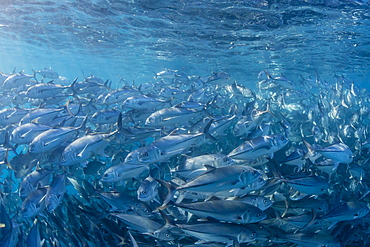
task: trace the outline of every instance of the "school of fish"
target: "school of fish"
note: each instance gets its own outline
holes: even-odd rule
[[[0,157],[1,163],[0,200],[0,246],[54,247],[75,246],[184,246],[366,246],[370,244],[370,198],[369,194],[370,136],[369,132],[370,94],[347,78],[337,75],[327,82],[321,79],[316,71],[310,76],[290,79],[283,75],[272,75],[267,71],[260,72],[253,90],[236,81],[226,72],[215,72],[208,76],[191,76],[180,71],[167,69],[155,74],[153,81],[136,86],[123,80],[116,83],[93,76],[71,81],[51,69],[37,70],[32,76],[24,73],[0,74],[0,89],[2,97],[0,103]]]

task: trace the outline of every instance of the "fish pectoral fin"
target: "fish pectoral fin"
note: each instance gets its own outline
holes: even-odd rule
[[[173,116],[175,117],[170,117],[162,119],[162,122],[168,121],[174,119],[178,118],[180,116]]]
[[[44,146],[46,146],[58,140],[58,138],[54,139],[48,142],[44,143]]]
[[[75,157],[81,158],[83,155],[83,154],[86,150],[89,145],[90,144],[86,144],[80,153],[76,155],[78,156]]]
[[[29,134],[32,130],[30,130],[26,132],[22,135],[19,137],[23,138]]]

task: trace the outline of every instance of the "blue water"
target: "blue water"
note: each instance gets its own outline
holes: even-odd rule
[[[140,83],[152,81],[154,71],[158,72],[165,68],[182,70],[189,75],[195,74],[207,76],[213,71],[226,71],[240,83],[251,87],[255,85],[258,73],[262,70],[268,70],[277,76],[282,72],[293,81],[298,81],[301,73],[305,76],[314,75],[315,68],[324,79],[330,81],[334,74],[344,75],[366,88],[370,73],[370,39],[369,30],[370,14],[368,1],[336,0],[313,0],[291,1],[287,0],[223,1],[168,0],[84,1],[26,1],[9,0],[0,2],[0,70],[10,74],[16,66],[16,72],[23,70],[27,73],[49,67],[71,80],[76,77],[82,78],[91,74],[117,82],[121,79]]]

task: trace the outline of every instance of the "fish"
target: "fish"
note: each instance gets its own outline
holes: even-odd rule
[[[264,211],[274,205],[274,202],[268,198],[263,196],[253,195],[246,195],[248,196],[227,198],[227,200],[231,200],[233,201],[246,203],[254,206]]]
[[[14,124],[18,124],[21,119],[29,112],[29,110],[17,108],[8,108],[0,110],[0,125],[7,125]]]
[[[125,159],[125,163],[132,164],[150,164],[161,161],[166,160],[175,155],[180,154],[188,148],[192,146],[195,146],[206,138],[214,139],[208,132],[213,121],[210,121],[204,129],[203,133],[187,134],[170,134],[166,136],[156,140],[147,146],[137,149],[131,152],[127,155]]]
[[[43,199],[45,196],[47,192],[47,188],[38,188],[29,194],[25,200],[23,202],[21,207],[21,211],[22,217],[26,218],[30,218],[34,217],[40,213],[45,209],[45,202]]]
[[[126,214],[116,213],[112,213],[112,215],[116,217],[129,226],[127,227],[133,230],[138,231],[144,234],[163,240],[170,241],[175,239],[172,235],[170,231],[162,226],[161,224],[153,220],[148,219],[144,217],[140,216]]]
[[[210,200],[205,202],[183,203],[172,203],[177,207],[200,217],[210,217],[221,221],[241,224],[245,224],[256,223],[266,219],[267,215],[259,208],[250,204],[238,201],[230,200]]]
[[[339,144],[334,144],[330,146],[321,149],[317,151],[327,158],[332,160],[334,163],[333,171],[337,168],[340,163],[345,164],[350,164],[353,160],[353,154],[351,150],[346,144],[342,143],[337,143]]]
[[[370,212],[369,206],[366,203],[362,202],[346,202],[332,209],[328,212],[320,217],[320,218],[331,222],[334,224],[341,221],[345,221],[352,220],[364,217]]]
[[[34,72],[40,75],[44,78],[55,79],[59,78],[59,74],[56,72],[51,69],[53,68],[44,68],[43,70],[35,71]]]
[[[187,180],[191,179],[207,171],[206,167],[204,166],[206,165],[217,168],[227,166],[233,164],[234,162],[232,159],[224,154],[210,154],[206,155],[202,155],[194,157],[188,157],[185,162],[177,166],[172,172],[176,173],[175,174],[184,178]]]
[[[61,202],[66,191],[66,175],[64,174],[60,174],[54,176],[52,181],[49,186],[45,195],[44,202],[45,200],[45,206],[47,211],[50,212],[54,210],[58,207]]]
[[[159,184],[158,183],[154,178],[149,175],[145,180],[143,180],[137,190],[137,198],[141,201],[145,202],[155,200],[158,195],[158,188]]]
[[[296,233],[292,234],[288,234],[280,235],[279,239],[280,238],[281,238],[298,245],[307,247],[316,246],[314,247],[325,246],[329,246],[340,247],[341,245],[340,241],[336,238],[335,237],[328,234],[322,234],[324,233],[319,234],[315,233]]]
[[[35,123],[27,123],[19,126],[14,129],[11,133],[9,141],[16,144],[28,144],[32,142],[36,136],[52,128],[52,127],[46,125]]]
[[[133,96],[126,99],[122,104],[125,107],[138,110],[152,109],[168,103],[167,101],[161,100],[156,98],[143,95],[136,95],[138,96]]]
[[[115,191],[109,191],[105,192],[99,192],[100,197],[107,203],[111,206],[110,212],[120,212],[130,214],[136,214],[145,217],[149,217],[149,218],[153,217],[153,214],[151,208],[146,204],[135,197],[128,194],[122,193]]]
[[[61,145],[63,145],[69,141],[72,137],[76,135],[79,130],[83,128],[86,121],[86,117],[85,120],[80,126],[76,128],[72,127],[68,127],[52,128],[43,132],[35,137],[29,145],[28,148],[28,152],[31,153],[38,153],[51,151],[55,149]]]
[[[148,165],[130,164],[123,162],[123,163],[113,166],[109,167],[104,173],[101,179],[99,179],[103,182],[107,182],[108,183],[121,181],[130,179],[134,177],[138,177],[143,173],[148,170]]]
[[[173,107],[162,109],[157,111],[153,113],[146,119],[145,124],[146,126],[151,127],[155,127],[174,126],[185,123],[196,117],[200,118],[203,114],[203,110],[198,110],[190,108],[186,108],[173,106]]]
[[[219,192],[232,190],[237,188],[241,188],[251,184],[257,180],[261,175],[259,171],[249,166],[239,165],[232,165],[230,166],[217,168],[206,166],[207,172],[200,175],[180,186],[176,186],[159,179],[157,179],[158,182],[169,190],[169,192],[160,208],[164,208],[172,198],[174,196],[174,192],[181,191],[203,193],[210,195]]]
[[[71,88],[76,81],[77,80],[73,81],[71,85],[67,86],[63,86],[58,84],[50,83],[44,83],[36,84],[28,88],[26,92],[25,91],[25,96],[29,98],[38,99],[50,98],[55,96],[61,93],[65,90]]]
[[[22,197],[26,197],[32,192],[36,190],[42,182],[41,181],[48,178],[52,171],[49,169],[36,169],[36,170],[28,174],[22,181],[19,186],[19,196]]]
[[[238,160],[250,160],[255,159],[264,155],[271,155],[275,152],[281,149],[289,143],[289,140],[283,135],[272,135],[270,136],[263,136],[252,139],[245,142],[230,152],[228,155],[230,158]]]
[[[251,228],[246,225],[233,224],[225,223],[201,223],[197,224],[177,224],[178,227],[184,232],[199,239],[212,242],[217,242],[224,243],[228,245],[232,245],[234,241],[238,243],[249,243],[257,240],[259,236],[255,230]]]
[[[85,163],[89,158],[98,153],[105,157],[104,148],[108,145],[108,141],[106,139],[110,137],[113,133],[108,133],[104,134],[89,135],[83,136],[73,141],[73,142],[66,146],[61,155],[61,159],[60,166],[70,166],[79,163]]]
[[[5,79],[2,85],[2,89],[10,90],[10,89],[23,87],[30,83],[30,81],[33,77],[34,79],[34,75],[28,75],[21,72],[9,76]]]

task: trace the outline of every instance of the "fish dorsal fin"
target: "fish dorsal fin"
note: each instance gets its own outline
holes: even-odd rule
[[[222,199],[214,195],[210,195],[210,197],[206,200],[209,201],[221,201]]]
[[[216,168],[210,165],[204,165],[204,167],[208,170],[205,172],[210,172],[216,169]]]

